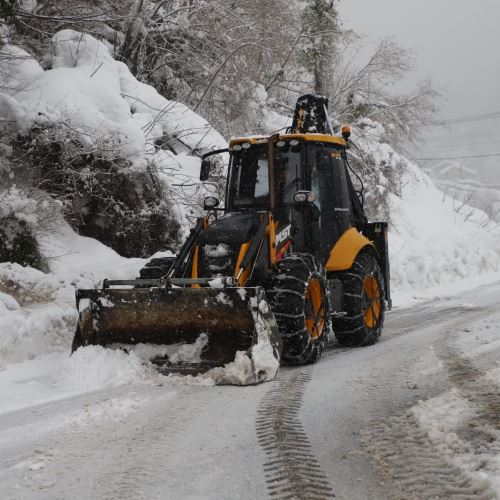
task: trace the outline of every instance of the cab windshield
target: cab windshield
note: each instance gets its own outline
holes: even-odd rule
[[[249,207],[269,207],[269,174],[267,154],[267,144],[253,145],[250,148],[232,152],[231,167],[231,173],[229,183],[228,201],[231,207],[237,209]],[[275,183],[277,205],[284,205],[293,203],[293,196],[299,188],[300,180],[301,149],[300,144],[292,146],[287,142],[281,141],[274,146],[274,158],[276,177]]]

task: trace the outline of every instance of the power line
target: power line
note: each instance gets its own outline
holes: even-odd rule
[[[468,142],[463,142],[460,144],[442,144],[430,146],[426,146],[423,148],[419,148],[422,149],[429,150],[429,149],[464,148],[464,147],[471,148],[478,146],[494,144],[500,144],[500,140],[495,140],[493,141]],[[470,137],[470,134],[467,136]]]
[[[492,157],[496,157],[500,156],[500,153],[495,153],[491,154],[478,155],[462,156],[445,157],[423,158],[415,158],[415,160],[420,161],[434,161],[445,160],[462,159],[481,158]]]
[[[496,118],[500,118],[500,111],[491,112],[483,114],[479,114],[461,117],[452,118],[436,121],[430,122],[435,125],[450,124],[465,122],[470,122],[486,120]]]
[[[432,133],[430,128],[423,130],[423,142],[431,140],[436,141],[455,139],[462,141],[463,140],[467,140],[471,141],[476,138],[479,137],[486,139],[496,139],[498,136],[498,130],[494,127],[486,127],[478,131],[471,131],[469,126],[467,132],[454,133],[456,132],[446,130],[442,127],[440,130],[446,133],[437,133],[437,130],[433,128],[436,133]]]

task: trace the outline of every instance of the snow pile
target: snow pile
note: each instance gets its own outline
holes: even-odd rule
[[[67,398],[92,391],[137,383],[156,384],[165,379],[154,370],[149,364],[145,363],[132,353],[131,355],[119,350],[114,351],[97,346],[90,346],[79,350],[69,357],[67,352],[55,353],[39,356],[35,359],[6,366],[0,373],[0,414],[35,405]]]
[[[17,264],[0,263],[0,368],[8,364],[18,362],[44,354],[57,351],[68,351],[71,340],[69,333],[76,327],[76,316],[74,308],[74,290],[69,283],[62,282],[53,275],[48,275],[34,269],[23,267]]]
[[[66,223],[60,222],[59,232],[40,237],[41,245],[50,270],[48,274],[34,269],[11,263],[0,263],[0,368],[12,363],[16,363],[54,352],[63,352],[68,356],[78,316],[75,305],[75,287],[88,288],[96,288],[104,278],[117,279],[131,279],[137,277],[140,269],[145,263],[145,259],[127,259],[95,240],[77,235]]]
[[[113,279],[131,279],[138,276],[140,268],[144,266],[148,259],[134,258],[126,258],[119,255],[113,250],[96,240],[76,234],[67,223],[61,222],[58,230],[38,237],[44,255],[48,260],[48,265],[51,273],[59,279],[70,283],[76,287],[85,288],[92,288],[98,285],[104,278]],[[173,255],[169,252],[159,252],[153,257],[168,256]]]
[[[157,378],[157,374],[150,364],[146,363],[133,352],[126,353],[120,349],[109,349],[99,346],[89,346],[77,350],[71,357],[64,360],[62,364],[62,369],[58,377],[58,383],[63,385],[68,384],[85,391],[135,383]]]
[[[202,351],[208,344],[209,338],[204,332],[191,344],[175,344],[169,345],[147,344],[141,343],[134,345],[113,344],[111,348],[122,348],[133,354],[142,360],[147,362],[155,358],[168,358],[169,363],[200,363]]]
[[[276,377],[279,369],[279,360],[276,354],[276,348],[272,345],[271,341],[273,334],[273,329],[278,329],[274,319],[269,317],[269,309],[267,303],[261,300],[257,306],[257,297],[251,299],[252,314],[255,322],[255,326],[257,337],[257,342],[251,347],[250,352],[238,351],[233,362],[227,364],[223,367],[218,367],[211,370],[206,374],[218,384],[245,385],[250,385],[267,381],[272,380]]]
[[[489,494],[495,492],[497,496],[500,492],[500,455],[498,451],[498,431],[491,426],[485,424],[481,415],[482,409],[471,404],[469,400],[461,395],[460,391],[455,388],[439,396],[421,402],[410,410],[417,422],[422,433],[426,434],[429,440],[447,464],[455,467],[456,471]],[[480,436],[484,441],[480,446],[473,440],[469,441],[469,435],[476,437]]]

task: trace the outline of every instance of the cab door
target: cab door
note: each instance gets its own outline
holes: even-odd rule
[[[308,145],[307,152],[307,163],[309,174],[309,182],[308,189],[314,193],[316,198],[308,207],[309,212],[306,218],[307,232],[309,236],[310,246],[310,251],[318,257],[321,262],[326,263],[332,248],[341,236],[352,224],[352,209],[344,162],[341,155],[341,150],[333,144],[319,142]]]

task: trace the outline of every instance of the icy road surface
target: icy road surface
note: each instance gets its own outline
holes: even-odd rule
[[[496,498],[500,488],[500,283],[463,294],[460,298],[442,299],[389,314],[381,342],[373,347],[358,349],[332,347],[316,366],[282,369],[275,381],[253,387],[162,385],[134,384],[75,396],[0,414],[0,495],[2,499],[202,499],[323,498],[360,499],[413,498]]]

